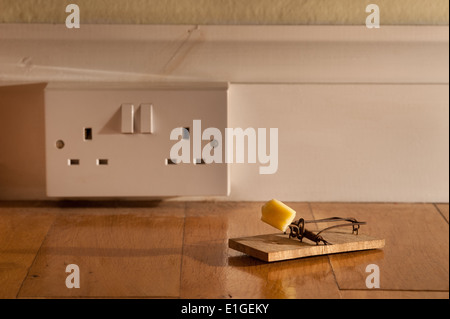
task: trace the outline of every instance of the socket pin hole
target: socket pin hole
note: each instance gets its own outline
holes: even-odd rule
[[[71,166],[75,166],[80,164],[80,160],[78,159],[69,159],[68,163],[70,167]]]
[[[85,128],[84,131],[84,140],[92,140],[92,128]]]
[[[184,127],[182,133],[182,139],[187,140],[191,139],[190,138],[190,128],[188,127]]]
[[[172,160],[173,159],[166,159],[166,165],[177,165],[178,163],[177,162]]]
[[[64,141],[60,140],[59,140],[57,141],[56,142],[56,146],[59,150],[60,149],[64,148],[65,144]]]
[[[108,165],[108,159],[97,159],[97,165]]]
[[[210,144],[212,148],[217,148],[219,146],[219,142],[217,140],[213,139],[211,139]]]
[[[203,160],[205,159],[195,159],[194,164],[197,165],[204,165],[207,163]]]

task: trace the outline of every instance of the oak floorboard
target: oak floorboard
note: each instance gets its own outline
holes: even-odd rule
[[[387,290],[448,291],[449,287],[449,226],[432,204],[400,204],[314,203],[311,208],[316,219],[334,216],[351,217],[367,222],[367,226],[362,226],[359,232],[387,240],[384,249],[368,251],[331,255],[329,257],[340,289],[366,289],[366,278],[372,273],[366,272],[366,267],[371,264],[377,264],[380,270],[380,289]],[[326,233],[322,233],[325,239]]]
[[[444,217],[447,221],[448,223],[449,221],[449,204],[436,204],[436,206],[439,211]]]
[[[56,215],[55,211],[51,208],[37,207],[33,204],[29,205],[5,205],[4,203],[0,205],[0,298],[16,298],[23,281],[27,275],[29,269],[32,264],[39,249]]]
[[[444,218],[449,204],[388,204],[344,203],[286,203],[297,211],[297,218],[318,219],[333,216],[351,216],[369,223],[361,228],[360,233],[387,239],[384,249],[312,257],[271,263],[264,262],[228,248],[228,239],[233,238],[276,233],[276,229],[260,221],[261,202],[186,202],[126,203],[114,202],[93,204],[89,202],[37,203],[16,203],[0,202],[0,298],[250,298],[276,298],[415,299],[448,299],[449,260],[448,223]],[[64,268],[70,263],[80,266],[81,288],[68,289],[65,285],[67,274]],[[364,283],[369,274],[364,270],[369,263],[380,266],[380,289],[368,289]],[[321,224],[309,224],[312,229],[325,226]]]
[[[150,207],[86,207],[63,207],[51,228],[20,290],[19,297],[100,297],[104,298],[115,297],[178,297],[180,276],[184,214],[185,203],[163,203]],[[65,283],[68,275],[65,267],[70,264],[77,264],[80,270],[80,288],[67,288]]]

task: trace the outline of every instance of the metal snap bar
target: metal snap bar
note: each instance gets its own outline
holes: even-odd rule
[[[359,231],[361,225],[366,225],[366,222],[360,222],[353,218],[330,217],[330,218],[321,219],[317,220],[309,220],[305,221],[302,217],[298,220],[293,222],[288,226],[290,230],[289,238],[297,238],[302,242],[303,238],[306,238],[314,242],[318,245],[322,243],[325,245],[333,245],[324,239],[320,234],[331,229],[341,227],[347,227],[352,226],[352,234],[358,235]],[[347,222],[347,223],[335,225],[325,228],[316,233],[310,231],[305,228],[305,224],[310,223],[338,222],[342,221]]]

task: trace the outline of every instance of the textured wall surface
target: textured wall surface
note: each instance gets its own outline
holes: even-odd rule
[[[81,13],[81,23],[134,24],[300,24],[363,25],[368,14],[364,11],[367,5],[373,3],[380,6],[381,24],[388,25],[447,25],[449,20],[449,4],[448,0],[345,0],[232,0],[79,0],[0,0],[0,23],[64,23],[66,18],[65,5],[72,3],[79,5]]]

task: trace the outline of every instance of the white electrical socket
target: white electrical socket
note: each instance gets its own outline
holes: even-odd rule
[[[177,127],[182,131],[192,131],[193,120],[201,120],[202,130],[211,127],[217,128],[224,134],[227,123],[227,86],[179,88],[143,88],[135,89],[105,86],[96,88],[65,86],[48,86],[45,95],[47,193],[48,197],[71,198],[99,197],[103,198],[118,197],[152,197],[229,195],[229,178],[228,165],[224,163],[205,164],[201,159],[192,159],[192,151],[193,137],[185,134],[183,138],[190,138],[191,150],[191,163],[173,163],[170,159],[170,150],[177,141],[170,140],[170,132]],[[202,147],[210,141],[202,141]]]

